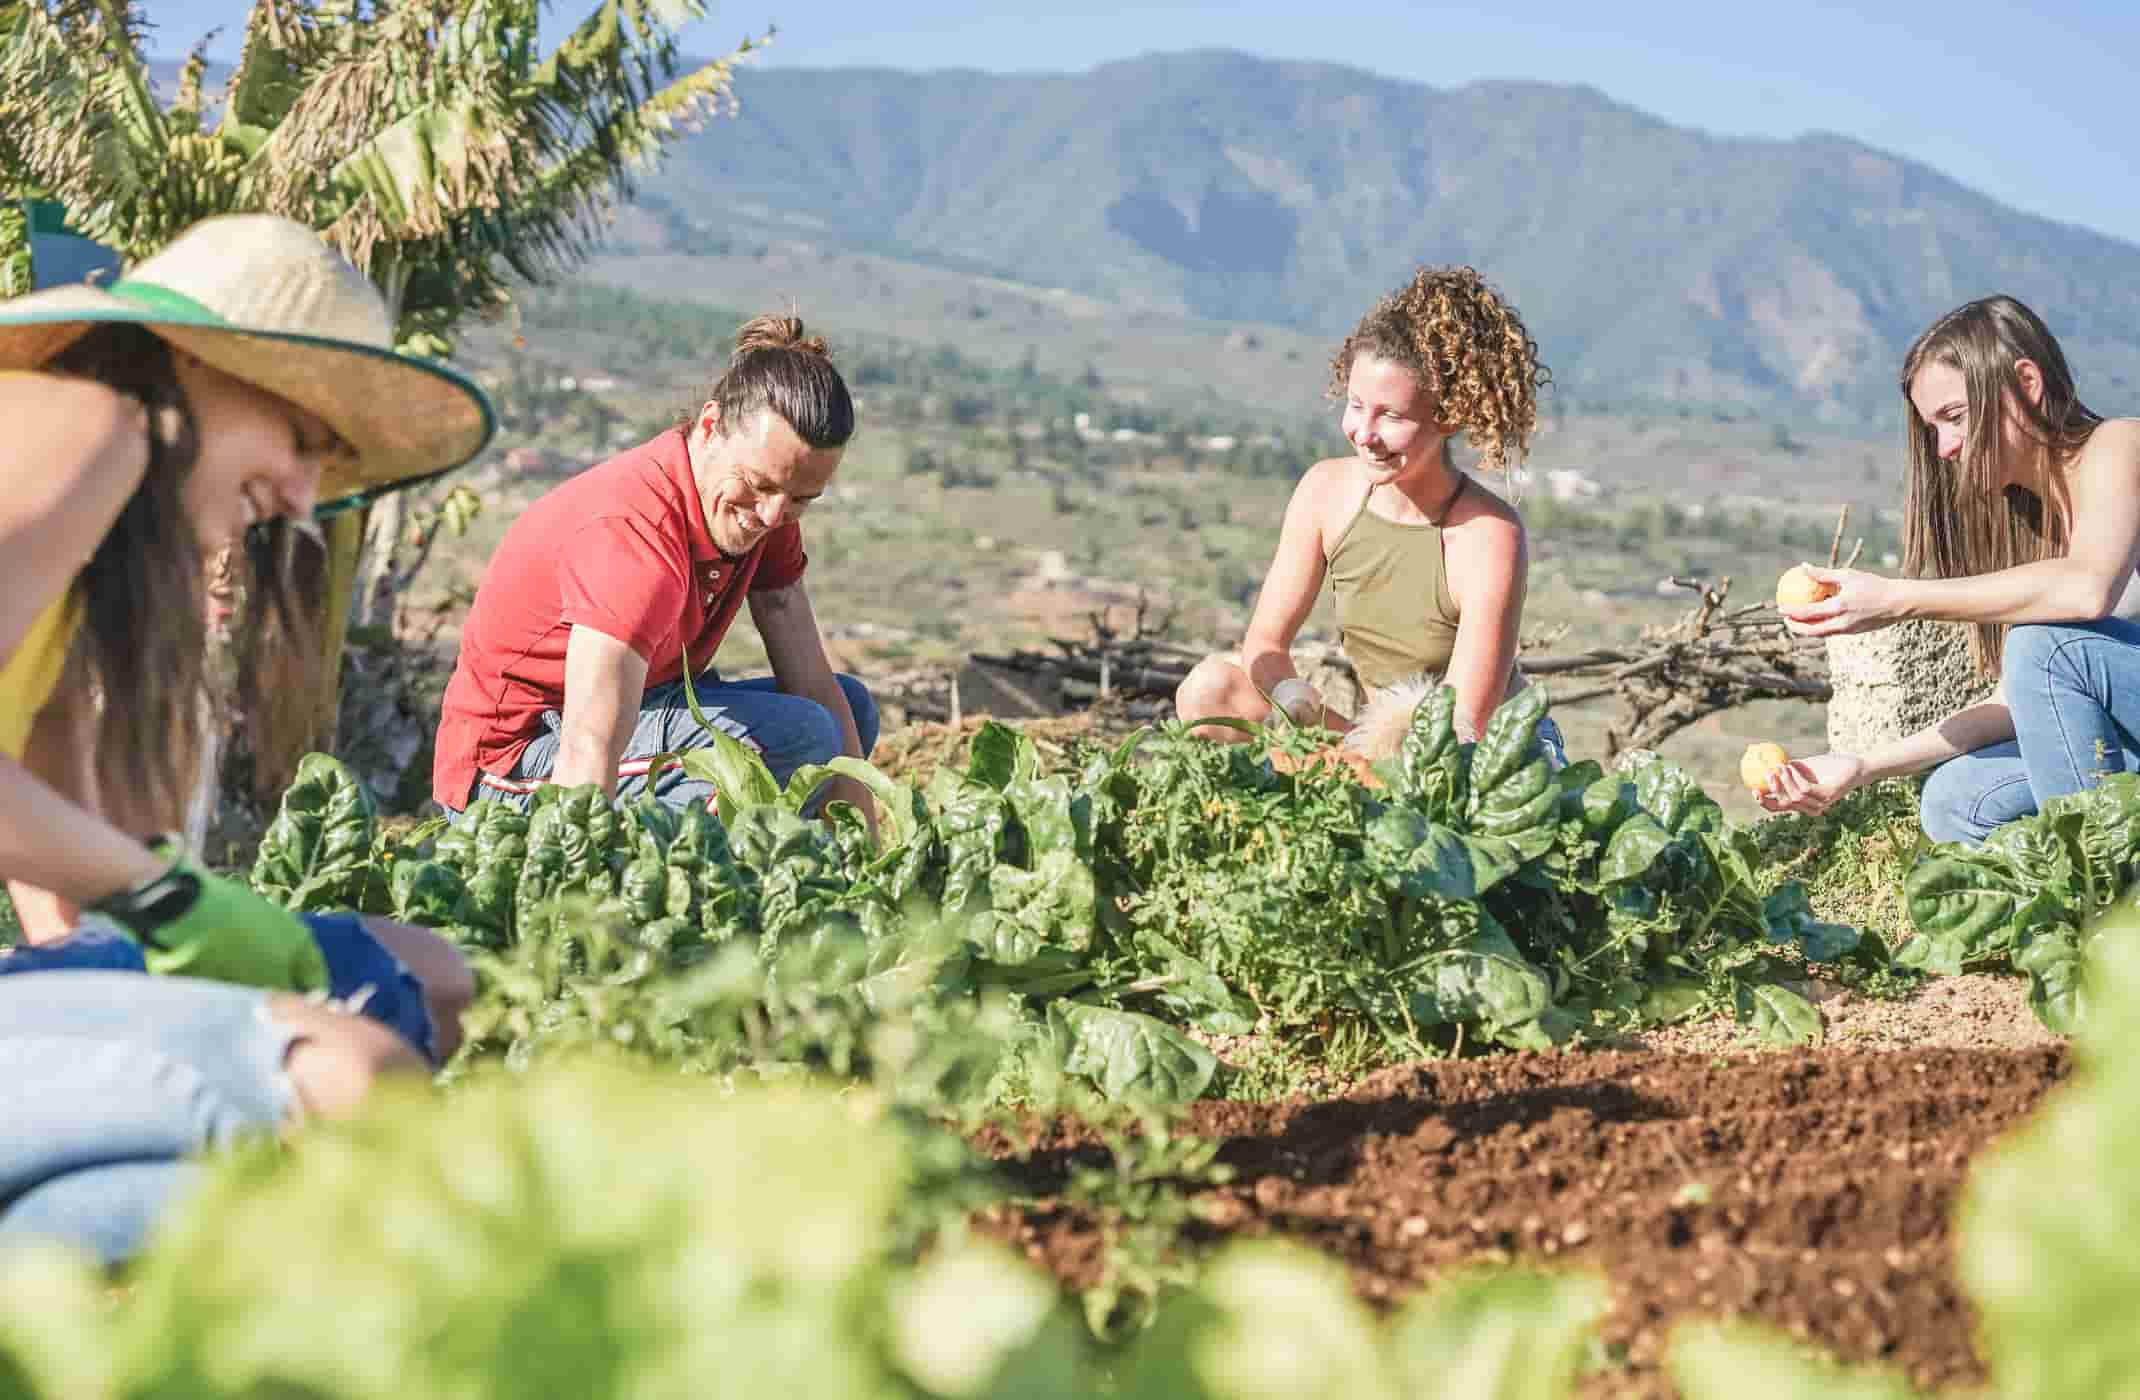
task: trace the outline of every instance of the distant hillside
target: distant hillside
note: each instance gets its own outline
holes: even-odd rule
[[[1721,138],[1667,124],[1583,87],[1492,81],[1447,91],[1345,68],[1206,51],[1148,57],[1063,76],[778,69],[740,75],[741,114],[682,145],[640,191],[659,224],[637,220],[637,247],[667,251],[778,235],[999,276],[1203,319],[1270,322],[1323,333],[1339,330],[1418,261],[1473,262],[1516,298],[1567,394],[1609,402],[1692,400],[1851,421],[1892,421],[1894,369],[1908,340],[1937,313],[1974,296],[2005,289],[2037,305],[2069,343],[2090,396],[2115,412],[2140,398],[2140,247],[2010,210],[1924,167],[1834,135],[1779,142]]]
[[[1892,377],[1906,343],[1939,312],[1993,290],[2017,294],[2044,313],[2070,349],[2087,398],[2105,412],[2140,412],[2140,247],[2009,209],[1927,168],[1837,135],[1813,134],[1788,142],[1722,138],[1668,124],[1587,88],[1500,80],[1444,90],[1336,66],[1199,51],[1151,56],[1066,75],[779,69],[739,74],[740,114],[680,143],[639,185],[608,252],[675,255],[809,252],[864,254],[877,300],[940,306],[947,272],[1062,290],[1160,318],[1273,324],[1326,339],[1419,262],[1472,262],[1512,295],[1543,347],[1564,407],[1729,406],[1774,418],[1805,413],[1846,429],[1891,428],[1897,409]],[[1293,392],[1306,399],[1316,388],[1297,367]],[[167,88],[177,65],[157,65]]]

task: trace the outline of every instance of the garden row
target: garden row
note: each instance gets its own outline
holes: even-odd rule
[[[1124,1341],[1098,1340],[1047,1278],[965,1227],[977,1208],[1001,1192],[966,1143],[875,1093],[729,1088],[611,1057],[579,1057],[520,1077],[492,1068],[442,1097],[407,1088],[359,1123],[317,1127],[290,1153],[268,1150],[224,1166],[114,1298],[88,1269],[54,1255],[0,1254],[0,1396],[25,1400],[303,1395],[322,1399],[757,1395],[1302,1400],[1403,1394],[1549,1400],[1612,1373],[1597,1331],[1610,1290],[1587,1270],[1458,1269],[1378,1319],[1351,1289],[1343,1269],[1295,1246],[1230,1244],[1169,1291]],[[2128,1241],[2140,1221],[2140,909],[2118,909],[2073,1083],[1973,1169],[1959,1210],[1960,1264],[1993,1388],[1984,1394],[2033,1400],[2130,1395],[2140,1373],[2140,1302]],[[1781,1333],[1683,1320],[1669,1330],[1663,1364],[1685,1399],[1898,1400],[1919,1393],[1899,1373],[1839,1369]],[[1209,1153],[1145,1139],[1151,1174],[1123,1156],[1086,1200],[1129,1209],[1128,1176],[1210,1174]]]
[[[1092,1079],[1109,1095],[1179,1103],[1207,1092],[1217,1065],[1205,1039],[1256,1034],[1419,1057],[1467,1040],[1530,1048],[1723,1008],[1779,1044],[1819,1039],[1819,1011],[1791,985],[1809,964],[1885,961],[1880,940],[1815,917],[1801,888],[1764,873],[1758,848],[1681,770],[1661,760],[1611,776],[1589,761],[1553,772],[1534,734],[1545,699],[1536,687],[1501,708],[1477,744],[1457,740],[1449,691],[1422,706],[1398,756],[1365,773],[1323,758],[1304,734],[1272,729],[1248,744],[1214,745],[1170,727],[1078,752],[1066,771],[1045,772],[1034,743],[1000,724],[979,731],[968,763],[913,789],[849,759],[833,766],[874,789],[883,839],[842,805],[827,823],[800,814],[832,769],[805,770],[781,792],[749,750],[728,740],[676,760],[717,787],[720,817],[645,800],[614,807],[595,789],[543,788],[529,814],[480,800],[457,826],[382,836],[362,786],[332,757],[308,757],[260,849],[253,882],[296,908],[356,908],[439,927],[476,952],[493,998],[481,1045],[525,1056],[643,993],[676,1017],[717,967],[849,1003],[852,1021],[922,1002],[966,1022],[992,1007],[1008,1015],[1017,1057]],[[686,1052],[694,1028],[657,1018],[629,1033]]]

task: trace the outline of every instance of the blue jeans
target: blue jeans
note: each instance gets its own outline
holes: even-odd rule
[[[2140,624],[2116,618],[2085,624],[2029,624],[2010,629],[2002,658],[2003,686],[2017,738],[1960,755],[1935,769],[1921,796],[1921,824],[1932,839],[1979,844],[1999,825],[2036,813],[2044,801],[2089,787],[2106,775],[2140,768]]]
[[[0,977],[0,1245],[34,1239],[71,1243],[113,1263],[134,1255],[167,1209],[195,1183],[200,1169],[190,1158],[274,1131],[290,1113],[293,1091],[284,1064],[297,1032],[270,1018],[267,992],[195,979],[152,977],[137,972],[76,970]]]
[[[714,727],[754,748],[783,788],[792,772],[806,765],[825,762],[846,751],[840,728],[830,711],[813,700],[780,691],[772,676],[731,682],[709,674],[694,682],[700,707]],[[708,747],[712,742],[690,713],[681,680],[646,691],[619,770],[617,797],[629,800],[646,792],[648,761],[656,755]],[[494,798],[524,810],[532,803],[533,791],[553,773],[561,741],[561,713],[546,711],[543,732],[531,741],[504,781],[480,773],[470,798]],[[871,753],[879,733],[879,711],[865,684],[851,675],[836,676],[852,712],[863,756]],[[655,779],[654,796],[674,806],[708,803],[715,793],[712,785],[690,777],[672,764]]]
[[[375,939],[358,916],[346,914],[303,914],[327,965],[330,996],[397,1032],[436,1065],[434,1030],[421,986],[399,959]],[[91,919],[60,942],[0,951],[0,988],[21,975],[56,971],[145,973],[145,961],[139,944],[102,921]],[[8,1031],[7,1019],[0,1015],[0,1035]]]

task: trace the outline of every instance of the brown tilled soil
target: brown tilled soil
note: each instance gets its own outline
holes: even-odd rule
[[[1347,1262],[1363,1297],[1391,1302],[1460,1264],[1502,1259],[1594,1270],[1611,1279],[1615,1299],[1602,1331],[1614,1364],[1589,1378],[1585,1395],[1670,1396],[1658,1359],[1671,1324],[1694,1315],[1746,1315],[1814,1341],[1851,1360],[1884,1362],[1927,1391],[1984,1379],[1971,1345],[1972,1315],[1952,1272],[1951,1209],[1972,1156],[2029,1111],[2069,1070],[2063,1048],[1868,1051],[1833,1048],[1789,1055],[1570,1054],[1510,1056],[1406,1066],[1378,1073],[1338,1100],[1270,1105],[1206,1102],[1193,1106],[1183,1130],[1222,1139],[1233,1181],[1196,1191],[1208,1239],[1275,1234],[1315,1246]],[[1037,1200],[981,1222],[1076,1287],[1096,1282],[1107,1258],[1099,1223],[1053,1197],[1071,1160],[1096,1150],[1078,1128],[1047,1130],[1032,1157],[1011,1166]]]

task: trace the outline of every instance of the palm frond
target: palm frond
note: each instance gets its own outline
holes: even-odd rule
[[[134,152],[159,152],[167,136],[165,115],[156,98],[144,54],[147,30],[136,7],[121,0],[100,0],[96,7],[102,21],[93,31],[97,67],[94,76],[102,103]]]
[[[325,47],[316,4],[309,0],[256,0],[248,14],[239,59],[226,85],[220,132],[255,149],[282,120],[304,88],[308,71],[323,60]]]
[[[159,245],[173,231],[163,207],[149,195],[164,174],[168,128],[147,84],[146,69],[134,45],[139,32],[130,9],[107,0],[34,1],[9,8],[0,64],[0,164],[11,186],[36,185],[67,207],[72,225],[130,258]]]
[[[208,61],[207,50],[221,32],[218,28],[202,37],[190,52],[181,70],[177,91],[173,102],[166,114],[169,125],[181,127],[185,132],[199,132],[201,125],[201,114],[204,101],[203,85]]]
[[[0,199],[0,300],[30,292],[32,276],[28,224],[24,205],[15,199]]]

